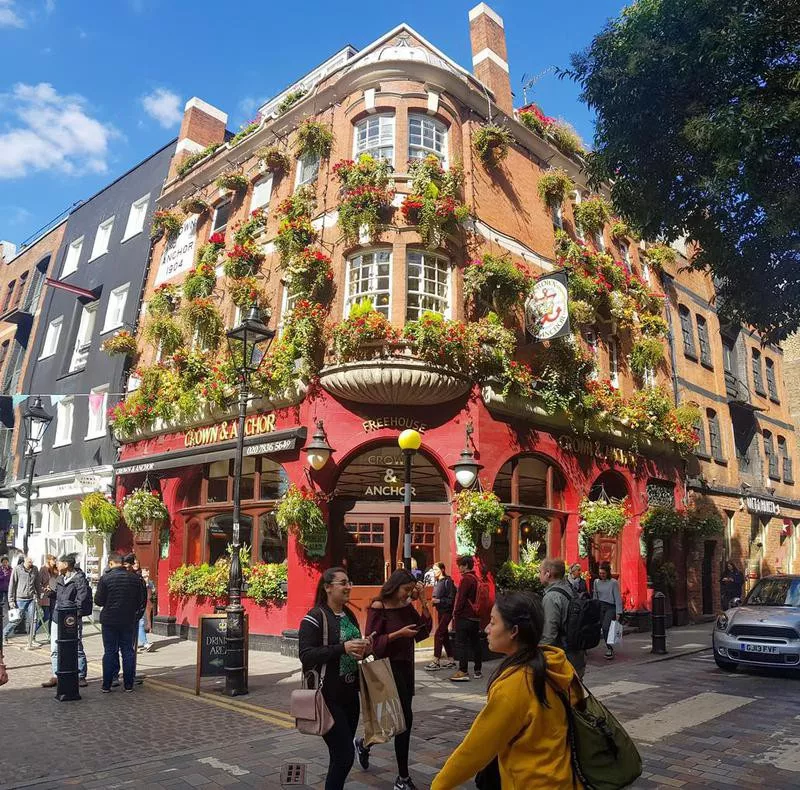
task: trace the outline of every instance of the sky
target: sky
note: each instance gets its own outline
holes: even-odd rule
[[[403,3],[307,0],[292,3],[256,0],[222,3],[217,0],[0,0],[0,238],[19,244],[76,202],[83,201],[177,135],[185,102],[194,95],[229,113],[228,127],[234,131],[255,115],[257,107],[349,43],[360,49],[404,21],[466,69],[472,70],[467,13],[476,0],[407,0]],[[539,0],[493,0],[488,4],[504,18],[515,107],[523,105],[523,81],[542,75],[528,91],[528,100],[538,102],[547,114],[571,120],[586,141],[591,143],[593,124],[591,112],[579,102],[577,85],[557,78],[548,68],[568,65],[570,54],[587,46],[608,18],[618,15],[625,0],[574,0],[557,4]]]

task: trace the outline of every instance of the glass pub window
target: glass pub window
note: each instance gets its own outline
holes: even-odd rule
[[[389,314],[391,283],[391,254],[388,250],[360,254],[352,257],[348,260],[347,275],[347,293],[345,303],[345,315],[349,314],[350,308],[363,299],[370,299],[375,310],[382,313],[388,318]]]
[[[429,154],[433,154],[442,161],[442,165],[446,164],[447,156],[447,128],[440,122],[425,115],[411,114],[409,118],[409,149],[408,153],[409,159],[425,158]]]
[[[449,279],[450,265],[448,259],[428,253],[409,252],[407,258],[407,308],[406,321],[418,320],[424,311],[430,311],[445,316],[449,314]]]

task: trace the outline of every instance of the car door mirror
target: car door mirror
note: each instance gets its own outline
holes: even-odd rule
[[[741,598],[733,598],[729,603],[729,608],[735,608],[741,606],[742,600],[741,602]]]

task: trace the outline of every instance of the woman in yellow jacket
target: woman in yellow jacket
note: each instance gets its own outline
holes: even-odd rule
[[[432,783],[431,790],[450,790],[469,780],[497,756],[502,790],[566,790],[581,786],[577,779],[573,785],[566,711],[552,685],[567,694],[575,672],[560,648],[538,645],[543,629],[543,610],[539,596],[529,593],[520,592],[497,598],[487,630],[490,649],[506,656],[490,680],[486,705],[477,717],[465,738],[449,758]]]

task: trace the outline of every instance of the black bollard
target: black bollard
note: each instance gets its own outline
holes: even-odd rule
[[[57,660],[57,687],[56,700],[61,701],[67,701],[80,700],[78,668],[78,629],[79,615],[77,607],[73,606],[66,608],[61,608],[57,611],[58,629],[57,643],[58,647]]]
[[[665,654],[668,652],[666,648],[665,611],[665,605],[666,599],[663,593],[657,592],[653,595],[652,604],[652,646],[651,653],[656,654]]]

